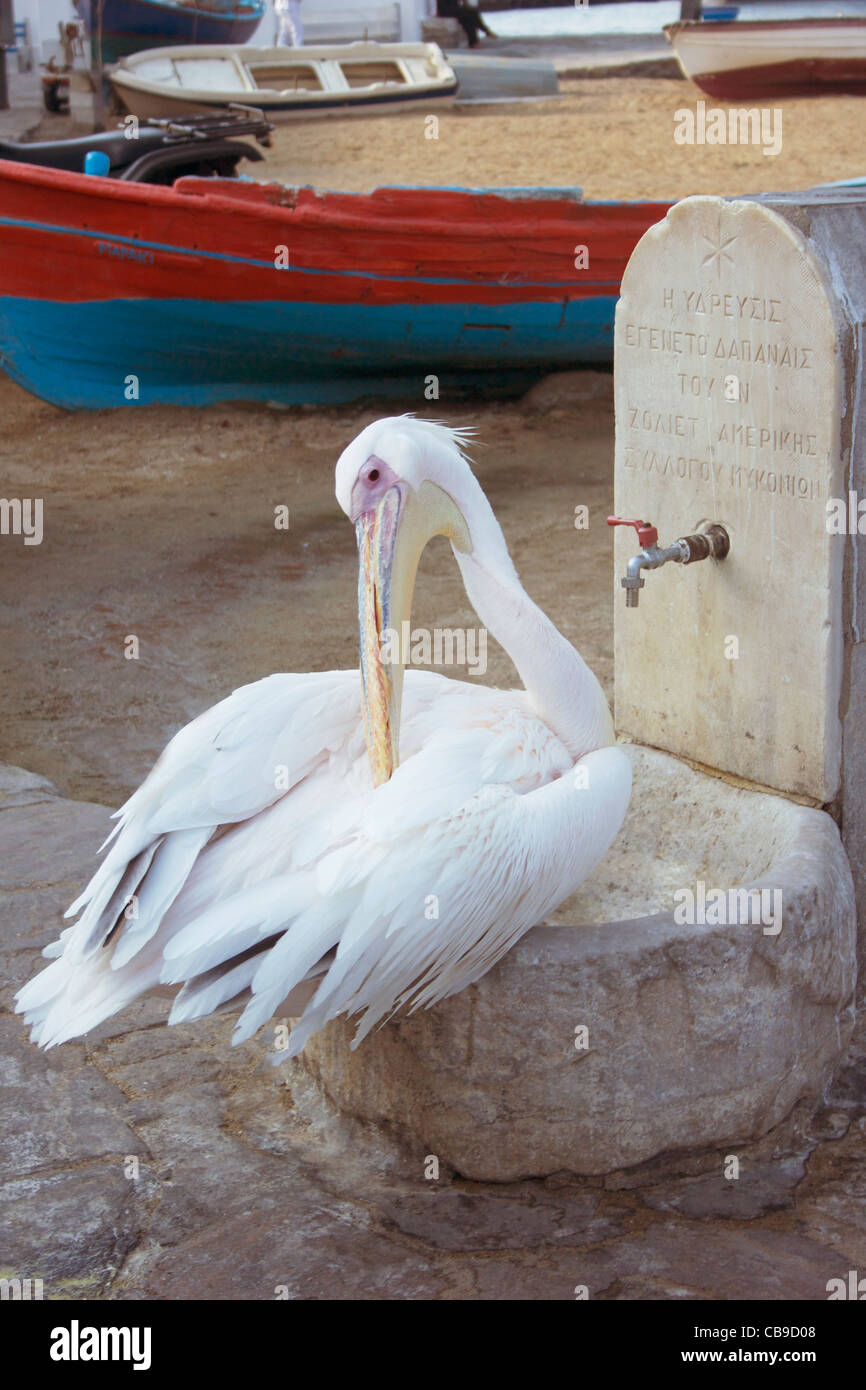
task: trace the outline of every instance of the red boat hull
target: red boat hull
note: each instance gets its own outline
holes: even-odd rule
[[[4,366],[32,389],[66,405],[123,404],[117,397],[117,352],[124,343],[128,369],[143,385],[137,400],[175,399],[186,385],[191,400],[229,399],[231,393],[257,399],[342,399],[367,392],[370,375],[448,371],[531,371],[582,360],[610,360],[613,309],[625,263],[641,234],[666,213],[669,203],[593,204],[558,190],[488,191],[395,188],[357,195],[214,180],[183,179],[171,189],[103,180],[0,161],[3,215],[0,219],[0,349]],[[79,344],[88,367],[78,369],[67,335],[72,321],[91,325]],[[235,372],[225,365],[226,342],[213,343],[214,331],[234,341]],[[257,315],[268,347],[266,361],[251,339]],[[174,335],[153,343],[161,319]]]
[[[823,91],[852,94],[866,94],[866,60],[853,58],[844,62],[833,60],[807,59],[775,64],[760,65],[729,71],[703,73],[692,79],[700,90],[721,100],[754,102],[757,93],[766,98],[811,95],[818,95]]]

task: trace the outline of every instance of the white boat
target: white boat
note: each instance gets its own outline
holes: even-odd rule
[[[114,88],[130,112],[141,117],[167,117],[178,114],[207,111],[239,103],[255,106],[273,120],[339,113],[388,111],[420,101],[450,102],[454,99],[458,80],[437,45],[430,43],[382,44],[374,42],[296,48],[206,45],[152,49],[124,58],[110,74]]]
[[[822,91],[866,92],[866,18],[843,18],[718,22],[705,20],[680,22],[665,26],[664,31],[672,45],[685,76],[710,96],[730,100],[818,93]]]

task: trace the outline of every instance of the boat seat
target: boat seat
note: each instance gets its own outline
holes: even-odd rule
[[[86,153],[92,150],[102,151],[108,155],[111,168],[125,167],[152,149],[158,148],[164,141],[164,133],[160,129],[140,126],[137,139],[130,139],[120,130],[42,142],[0,141],[0,159],[51,167],[74,172],[83,172]]]

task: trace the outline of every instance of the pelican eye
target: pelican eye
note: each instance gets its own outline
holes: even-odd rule
[[[373,482],[379,481],[380,474],[378,469],[374,468],[369,472],[368,477],[368,481]]]

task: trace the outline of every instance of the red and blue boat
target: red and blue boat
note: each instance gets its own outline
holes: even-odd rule
[[[584,202],[578,190],[383,188],[364,195],[223,179],[180,178],[172,188],[130,183],[0,160],[0,365],[28,391],[73,410],[154,403],[205,404],[241,399],[291,404],[337,402],[386,394],[421,394],[432,375],[441,388],[517,389],[542,371],[612,361],[614,307],[626,262],[643,232],[665,215],[670,202]]]
[[[251,38],[266,13],[266,0],[100,0],[83,0],[74,0],[76,10],[83,19],[94,44],[101,38],[101,61],[107,65],[147,47],[190,44],[244,44]]]

